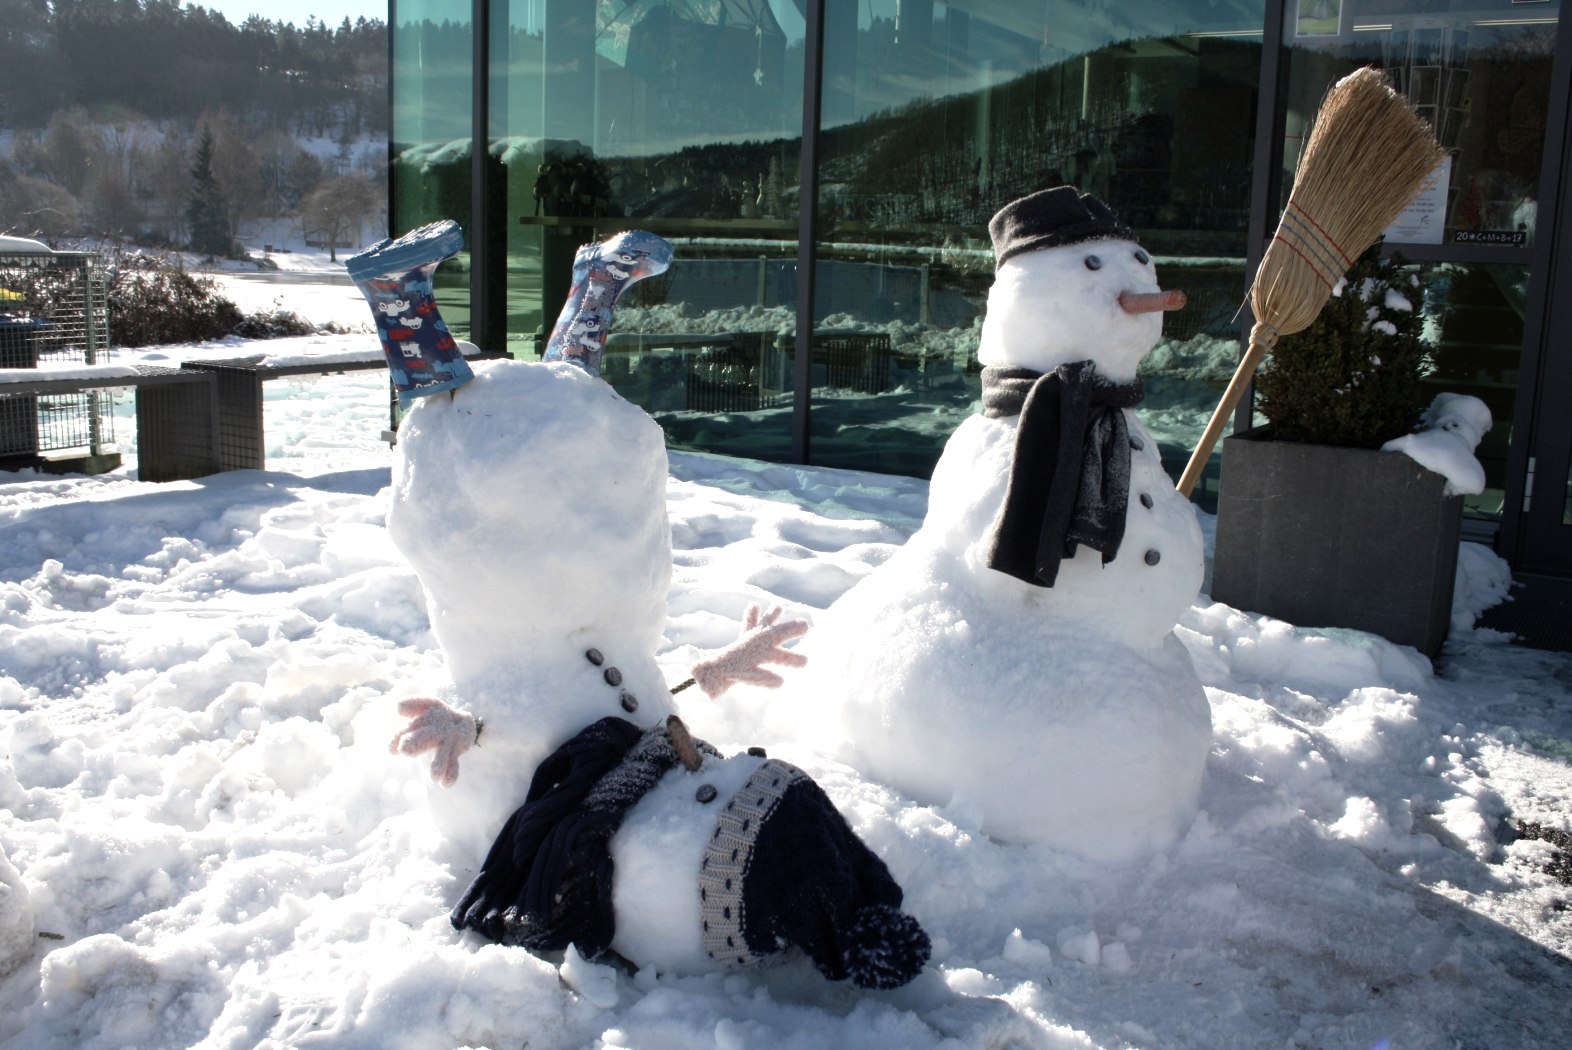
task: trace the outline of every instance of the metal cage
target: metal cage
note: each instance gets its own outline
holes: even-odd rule
[[[52,366],[104,363],[108,358],[107,278],[99,254],[91,252],[55,252],[36,242],[0,236],[0,368],[48,368]],[[0,396],[0,468],[33,465],[40,461],[42,453],[80,452],[95,458],[113,450],[112,394],[105,389],[71,394]]]

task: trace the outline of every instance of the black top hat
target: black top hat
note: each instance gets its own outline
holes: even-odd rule
[[[1075,187],[1066,185],[1038,191],[1006,204],[990,220],[989,229],[996,259],[996,268],[1008,259],[1024,252],[1100,239],[1138,240],[1133,231],[1118,219],[1104,203],[1090,194],[1080,194]]]

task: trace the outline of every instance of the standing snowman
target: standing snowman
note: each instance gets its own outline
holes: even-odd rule
[[[981,335],[983,413],[967,419],[950,438],[933,475],[926,520],[903,548],[827,610],[809,642],[814,697],[831,701],[821,721],[845,759],[921,801],[944,806],[1000,840],[1045,844],[1099,860],[1126,860],[1171,843],[1195,814],[1211,734],[1208,699],[1173,628],[1203,582],[1203,544],[1193,511],[1163,471],[1154,440],[1132,411],[1143,395],[1136,367],[1160,337],[1162,312],[1183,306],[1183,293],[1160,290],[1151,258],[1130,230],[1094,197],[1060,186],[1011,202],[990,221],[997,270]]]
[[[608,952],[659,971],[689,973],[756,963],[799,949],[826,975],[868,987],[894,987],[919,974],[930,950],[925,933],[900,907],[903,891],[806,773],[756,748],[729,758],[687,735],[658,662],[672,562],[666,503],[667,459],[660,426],[599,378],[600,346],[589,348],[572,331],[583,310],[583,273],[596,272],[602,251],[613,252],[620,279],[613,292],[670,264],[670,246],[651,234],[633,231],[580,250],[574,288],[542,362],[496,361],[441,396],[414,395],[399,432],[388,532],[417,572],[452,682],[450,697],[405,700],[399,710],[409,720],[391,742],[395,753],[431,755],[433,810],[456,864],[480,867],[452,914],[453,925],[536,950],[576,949],[590,959]],[[802,658],[781,645],[805,632],[807,624],[750,609],[741,640],[691,668],[696,684],[713,697],[740,681],[773,687],[781,679],[764,664],[801,665]],[[380,276],[379,250],[408,269],[423,234],[412,245],[393,241],[351,261],[365,273]],[[615,293],[596,305],[607,323]]]

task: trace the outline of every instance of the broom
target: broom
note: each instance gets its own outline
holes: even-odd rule
[[[1429,124],[1388,84],[1384,73],[1366,66],[1336,82],[1326,95],[1297,168],[1289,201],[1251,285],[1250,299],[1255,319],[1247,349],[1195,449],[1176,488],[1188,498],[1226,424],[1244,394],[1258,364],[1282,336],[1299,332],[1314,322],[1338,280],[1412,199],[1444,155]]]

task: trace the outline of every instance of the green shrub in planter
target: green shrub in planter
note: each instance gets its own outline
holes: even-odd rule
[[[1377,246],[1355,263],[1312,325],[1302,332],[1282,338],[1256,376],[1257,408],[1268,420],[1274,440],[1372,449],[1415,428],[1429,399],[1421,383],[1433,367],[1421,334],[1421,275],[1406,267],[1399,256],[1380,259]]]
[[[1414,430],[1428,400],[1421,384],[1432,366],[1421,336],[1420,278],[1394,257],[1383,261],[1373,252],[1359,259],[1311,327],[1281,340],[1257,376],[1258,406],[1269,425],[1225,439],[1211,593],[1219,601],[1309,627],[1348,627],[1373,632],[1433,655],[1440,649],[1448,628],[1463,498],[1445,496],[1445,479],[1400,454],[1376,451],[1385,441]]]

